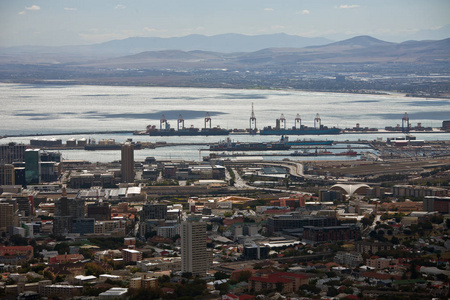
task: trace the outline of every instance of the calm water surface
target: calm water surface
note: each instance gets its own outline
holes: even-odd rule
[[[399,124],[404,113],[408,112],[411,122],[415,126],[419,121],[424,126],[440,127],[443,120],[450,119],[450,100],[440,99],[408,98],[398,94],[380,95],[369,95],[288,91],[216,89],[141,87],[81,86],[44,85],[0,84],[0,135],[51,133],[56,135],[47,138],[60,138],[64,141],[72,137],[101,139],[112,138],[121,143],[130,137],[137,141],[193,142],[206,144],[220,141],[221,137],[161,137],[135,136],[124,134],[61,136],[57,133],[124,130],[144,130],[148,124],[159,126],[159,121],[163,113],[171,125],[176,128],[177,120],[180,113],[185,120],[185,126],[203,127],[206,111],[212,117],[212,127],[218,126],[229,129],[249,127],[249,119],[253,102],[258,128],[275,125],[275,119],[284,114],[288,127],[293,126],[297,113],[301,115],[303,125],[312,126],[316,113],[320,114],[323,124],[330,127],[354,127],[357,122],[364,127],[382,128]],[[136,159],[154,156],[160,159],[196,159],[209,153],[199,151],[207,146],[180,146],[153,150],[147,149],[136,151]],[[93,161],[110,161],[120,159],[120,151],[99,151],[91,152],[72,150],[62,152],[65,159],[85,159]],[[321,139],[346,140],[385,138],[392,135],[376,134],[370,135],[308,136],[306,138]],[[242,142],[255,141],[276,141],[279,137],[274,136],[232,136],[231,138]],[[450,140],[450,134],[419,134],[416,138],[428,140]],[[30,137],[4,138],[0,143],[4,143],[12,141],[29,143]]]

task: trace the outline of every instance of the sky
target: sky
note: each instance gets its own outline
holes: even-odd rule
[[[91,44],[130,37],[178,37],[192,34],[213,35],[228,33],[252,35],[283,33],[308,37],[326,37],[333,40],[340,40],[359,35],[368,35],[388,41],[400,42],[412,39],[441,39],[450,37],[450,0],[257,0],[124,0],[120,1],[110,0],[0,0],[0,47],[27,45],[42,45],[51,46]]]

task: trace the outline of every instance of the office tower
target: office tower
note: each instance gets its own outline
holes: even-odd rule
[[[15,173],[14,166],[11,164],[4,164],[0,162],[0,185],[15,185]]]
[[[39,184],[40,182],[40,150],[38,149],[27,149],[25,152],[25,169],[26,183],[29,184]]]
[[[15,167],[15,185],[20,185],[25,188],[26,186],[25,171],[25,167]]]
[[[28,195],[24,194],[18,194],[12,198],[16,201],[17,205],[17,209],[23,217],[29,217],[33,216],[33,210],[32,201]]]
[[[4,161],[2,162],[6,164],[11,164],[14,162],[20,162],[24,161],[24,155],[26,148],[27,147],[23,144],[17,144],[12,142],[6,145],[0,145],[0,161]]]
[[[18,226],[18,218],[16,214],[17,206],[18,205],[14,202],[8,201],[7,203],[5,199],[5,201],[0,201],[0,232],[7,232],[9,227],[12,226]]]
[[[143,221],[155,219],[166,219],[167,211],[167,205],[165,204],[145,204],[142,209],[141,214],[141,221]]]
[[[55,209],[53,227],[53,233],[57,235],[64,235],[68,233],[72,233],[73,224],[72,224],[74,219],[80,219],[84,218],[85,212],[85,204],[84,200],[80,199],[67,198],[64,194],[61,198],[55,201]]]
[[[181,272],[190,272],[194,275],[204,276],[208,269],[208,257],[206,249],[206,223],[194,221],[186,221],[181,223],[181,251],[182,265]]]
[[[122,176],[121,182],[124,183],[134,183],[135,174],[134,171],[134,147],[132,143],[128,142],[127,142],[122,145],[121,150],[121,178]]]

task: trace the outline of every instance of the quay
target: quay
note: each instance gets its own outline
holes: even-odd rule
[[[76,132],[56,133],[42,133],[30,134],[26,134],[8,135],[0,136],[0,139],[14,137],[31,137],[48,136],[61,135],[65,136],[76,135],[81,135],[102,134],[132,134],[136,131],[126,130],[121,130],[119,131],[84,131]]]

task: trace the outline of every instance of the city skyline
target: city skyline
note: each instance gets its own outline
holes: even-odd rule
[[[178,37],[192,34],[213,35],[232,33],[251,35],[282,33],[307,37],[326,37],[333,40],[338,40],[360,35],[369,35],[385,40],[398,42],[410,39],[442,39],[449,37],[450,27],[448,17],[450,10],[450,3],[444,0],[422,1],[382,1],[370,2],[358,0],[352,1],[277,1],[249,1],[241,2],[233,1],[225,3],[205,1],[198,1],[194,3],[178,1],[148,3],[141,0],[135,1],[112,1],[101,0],[93,2],[57,1],[31,1],[19,0],[0,3],[0,47],[27,45],[45,45],[49,46],[91,44],[137,36],[148,37]]]

